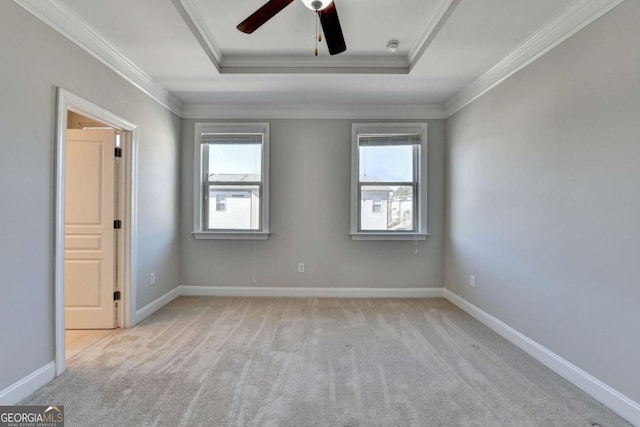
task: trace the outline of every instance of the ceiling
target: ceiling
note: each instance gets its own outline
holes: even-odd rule
[[[393,115],[409,118],[447,116],[474,99],[622,1],[617,0],[335,0],[348,49],[343,54],[331,56],[321,42],[319,57],[314,57],[316,15],[297,0],[251,35],[240,32],[234,27],[263,4],[266,0],[14,0],[93,54],[156,99],[183,117],[259,117],[267,106],[274,116],[328,115],[386,117]],[[395,39],[401,44],[395,53],[387,52],[386,43]]]

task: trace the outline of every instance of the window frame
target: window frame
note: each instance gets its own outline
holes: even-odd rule
[[[427,226],[427,215],[428,193],[427,189],[428,155],[428,123],[352,123],[351,172],[351,207],[350,236],[354,240],[424,240],[428,237]],[[379,182],[371,183],[360,181],[360,158],[359,141],[361,135],[420,135],[420,143],[414,146],[413,163],[413,182]],[[413,188],[414,195],[413,199],[414,221],[413,230],[361,230],[361,201],[362,187],[371,185],[408,186]]]
[[[244,123],[195,122],[194,133],[194,189],[193,234],[196,239],[252,240],[267,240],[270,234],[269,225],[269,183],[270,179],[269,168],[270,125],[268,122]],[[208,180],[207,169],[208,156],[206,156],[207,147],[203,147],[202,134],[262,134],[261,182],[242,183],[246,185],[258,185],[260,205],[259,212],[259,226],[257,230],[239,230],[207,229],[206,217],[208,209],[208,193],[211,182]],[[215,182],[216,186],[226,184],[237,185],[238,183]]]

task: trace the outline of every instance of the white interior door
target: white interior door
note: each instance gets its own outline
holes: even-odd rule
[[[115,130],[73,130],[69,129],[67,134],[65,208],[65,329],[114,329],[114,321],[114,231],[115,194],[114,187],[114,168]]]

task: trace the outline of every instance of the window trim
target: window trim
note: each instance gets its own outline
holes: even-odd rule
[[[401,241],[426,240],[429,234],[427,230],[428,186],[428,123],[352,123],[351,148],[351,196],[350,235],[353,240],[388,240]],[[414,231],[383,231],[379,230],[367,231],[360,229],[360,198],[361,186],[367,183],[361,183],[359,175],[359,135],[368,134],[417,134],[421,136],[420,149],[414,157],[414,180],[411,184],[414,188],[414,213]]]
[[[194,168],[193,237],[199,240],[213,239],[236,240],[267,240],[270,234],[269,221],[269,187],[270,175],[269,171],[270,157],[270,124],[266,122],[231,122],[227,123],[213,122],[196,122],[194,129]],[[209,188],[208,183],[205,179],[204,163],[202,158],[201,137],[202,133],[252,134],[263,134],[262,149],[260,195],[259,230],[206,230],[204,217],[205,203],[205,187]]]

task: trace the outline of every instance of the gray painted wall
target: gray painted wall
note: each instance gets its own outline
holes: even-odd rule
[[[232,241],[195,240],[191,234],[193,227],[193,170],[194,120],[183,120],[182,144],[182,284],[201,286],[402,287],[443,287],[444,243],[443,237],[444,191],[444,121],[429,121],[429,167],[428,178],[429,202],[428,209],[430,238],[418,243],[419,253],[415,255],[415,242],[352,241],[349,235],[351,120],[271,120],[271,191],[270,210],[272,235],[269,240],[255,242],[256,285],[252,283],[254,242]],[[297,262],[306,263],[305,273],[297,273]]]
[[[640,1],[627,1],[447,121],[447,200],[446,287],[631,398],[640,402],[640,278],[638,269],[640,233],[640,39]],[[477,275],[477,288],[468,287],[470,274]]]
[[[179,285],[179,156],[180,120],[76,46],[10,0],[0,4],[0,41],[0,135],[3,154],[0,158],[0,198],[2,205],[0,212],[0,326],[0,391],[53,360],[53,295],[52,264],[55,89],[60,86],[137,124],[140,130],[138,219],[139,231],[139,273],[138,308]],[[156,272],[158,284],[152,289],[146,285],[149,272]]]

